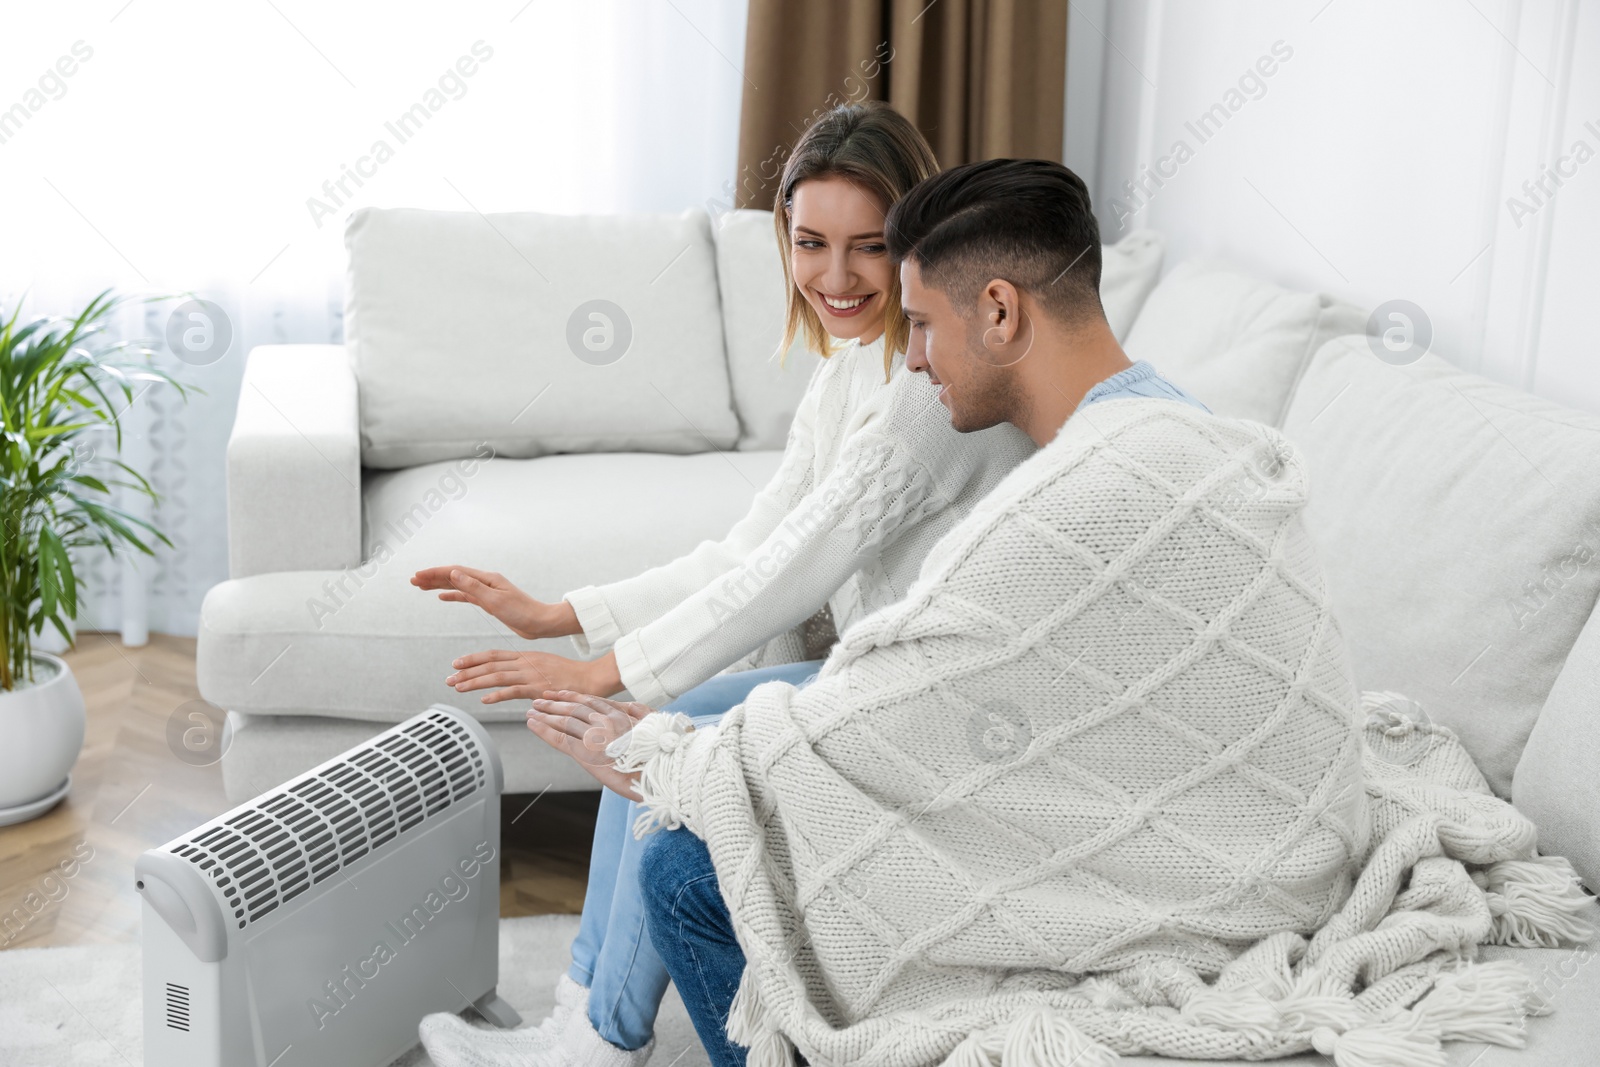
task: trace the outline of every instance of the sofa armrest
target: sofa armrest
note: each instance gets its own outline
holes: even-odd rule
[[[227,452],[227,504],[230,577],[236,579],[267,572],[341,569],[361,563],[361,479],[357,381],[341,344],[259,345],[249,353]]]

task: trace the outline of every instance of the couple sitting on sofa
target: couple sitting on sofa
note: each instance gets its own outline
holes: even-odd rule
[[[543,605],[487,573],[442,566],[412,582],[489,611],[524,638],[566,635],[612,651],[586,663],[531,652],[463,656],[448,682],[490,700],[534,698],[528,726],[604,784],[581,926],[551,1020],[523,1031],[481,1030],[448,1013],[423,1019],[420,1036],[437,1064],[640,1064],[652,1053],[654,1016],[671,977],[715,1065],[809,1062],[1090,1067],[1115,1051],[1255,1059],[1315,1048],[1341,1062],[1436,1052],[1441,1040],[1515,1021],[1529,990],[1499,964],[1457,968],[1465,947],[1503,935],[1466,863],[1528,882],[1547,923],[1582,906],[1571,884],[1536,862],[1523,819],[1489,794],[1466,757],[1421,772],[1377,764],[1363,744],[1356,696],[1301,516],[1306,474],[1293,448],[1271,428],[1221,417],[1120,350],[1099,307],[1100,242],[1084,184],[1059,163],[994,159],[940,173],[921,135],[887,106],[846,105],[810,126],[785,165],[774,215],[790,287],[789,325],[823,355],[794,421],[780,469],[727,538],[640,576]],[[829,660],[718,673],[827,605],[841,637]],[[638,703],[607,700],[626,686]]]

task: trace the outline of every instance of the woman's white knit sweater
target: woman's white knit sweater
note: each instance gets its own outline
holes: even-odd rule
[[[1019,463],[1037,450],[1029,439],[1010,425],[963,435],[955,431],[932,383],[906,368],[903,352],[894,356],[885,382],[882,337],[868,345],[845,341],[816,368],[793,421],[779,470],[755,498],[749,512],[720,542],[705,541],[688,555],[629,579],[566,593],[584,632],[575,642],[584,656],[614,647],[621,680],[636,700],[658,706],[692,688],[829,605],[838,630],[905,595],[930,548]]]

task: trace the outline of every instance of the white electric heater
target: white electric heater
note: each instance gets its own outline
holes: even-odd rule
[[[499,803],[503,778],[498,753],[484,728],[471,716],[441,703],[137,859],[134,876],[142,899],[145,1067],[381,1067],[415,1045],[422,1015],[472,1006],[497,1026],[515,1027],[521,1019],[498,995]]]

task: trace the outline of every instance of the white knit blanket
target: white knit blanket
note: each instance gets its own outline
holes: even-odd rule
[[[1083,409],[934,548],[907,599],[852,626],[812,686],[762,685],[718,727],[685,734],[687,718],[656,713],[634,728],[618,766],[641,770],[647,809],[637,830],[684,823],[706,840],[748,962],[728,1030],[751,1049],[751,1067],[788,1067],[791,1042],[815,1065],[1094,1067],[1119,1053],[1264,1060],[1316,1047],[1340,1066],[1443,1063],[1442,1039],[1519,1042],[1534,987],[1513,963],[1471,963],[1478,943],[1550,944],[1585,936],[1582,895],[1565,861],[1537,857],[1533,825],[1496,797],[1451,734],[1397,715],[1392,694],[1358,699],[1301,514],[1308,488],[1302,459],[1277,431],[1164,400],[1128,398]]]

